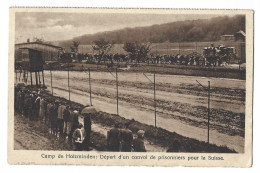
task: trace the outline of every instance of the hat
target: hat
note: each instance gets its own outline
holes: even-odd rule
[[[141,130],[140,129],[137,133],[138,137],[143,137],[145,133],[145,131]]]
[[[76,110],[72,111],[75,113],[78,113],[78,111]]]

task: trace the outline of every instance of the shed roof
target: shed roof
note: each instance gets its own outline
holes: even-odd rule
[[[28,42],[24,43],[19,43],[14,45],[24,45],[33,44],[37,44],[51,47],[59,49],[62,49],[62,47],[56,46],[51,44],[36,42]]]
[[[241,30],[236,33],[237,34],[243,34],[241,35],[246,36],[246,33],[243,31]]]
[[[43,52],[42,51],[34,48],[29,48],[25,47],[23,48],[18,48],[21,49],[26,49],[39,52]]]
[[[235,35],[223,35],[221,36],[228,37],[233,37]]]

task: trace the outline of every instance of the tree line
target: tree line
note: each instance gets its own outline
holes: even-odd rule
[[[153,43],[174,42],[187,42],[210,41],[216,41],[220,40],[221,35],[229,34],[233,34],[241,30],[245,31],[245,15],[235,15],[237,16],[230,17],[226,16],[216,17],[209,19],[190,20],[180,21],[165,24],[149,26],[147,27],[127,28],[119,30],[105,32],[89,35],[85,35],[72,39],[75,40],[80,41],[81,44],[85,45],[92,44],[95,40],[99,40],[102,38],[112,43],[121,44],[128,42],[139,42],[143,43],[148,42]],[[71,44],[71,40],[66,41],[61,41],[59,44],[60,46],[67,47]]]

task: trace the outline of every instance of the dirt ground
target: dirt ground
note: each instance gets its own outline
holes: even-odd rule
[[[63,139],[58,139],[56,138],[48,132],[48,127],[42,123],[33,121],[29,121],[27,118],[23,117],[19,114],[15,113],[14,120],[14,149],[17,150],[29,150],[27,149],[34,150],[72,150],[72,146],[64,141]]]
[[[49,133],[49,128],[45,123],[38,121],[29,121],[28,118],[24,117],[17,113],[15,113],[14,120],[14,149],[17,150],[57,150],[55,151],[61,150],[70,151],[74,150],[74,149],[71,143],[63,137],[58,138],[55,136]],[[107,133],[112,127],[102,125],[95,123],[92,124],[91,143],[91,147],[90,147],[92,151],[107,151],[106,141]],[[145,144],[147,151],[152,152],[166,152],[167,148],[152,144],[149,140],[145,140]]]
[[[188,76],[156,74],[156,81],[157,118],[157,126],[175,133],[202,141],[207,141],[207,120],[208,116],[207,111],[208,100],[207,95],[207,89],[200,87],[196,80],[206,87],[209,80],[211,82],[210,103],[210,139],[211,143],[219,145],[226,146],[239,152],[243,152],[244,146],[244,131],[245,109],[245,81],[241,80],[224,78],[211,78]],[[133,119],[149,125],[154,125],[154,117],[153,84],[141,73],[135,73],[119,72],[119,115],[128,119]],[[114,76],[108,72],[91,72],[92,101],[94,106],[101,111],[112,114],[116,114],[116,82]],[[70,72],[70,82],[71,100],[86,105],[90,104],[89,91],[88,74],[85,72]],[[54,95],[63,97],[68,99],[68,95],[67,77],[68,73],[65,71],[53,71],[53,87]],[[50,82],[50,72],[45,70],[45,82],[49,91],[51,91]],[[152,74],[146,74],[152,79]]]

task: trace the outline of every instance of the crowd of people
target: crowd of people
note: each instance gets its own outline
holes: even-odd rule
[[[24,87],[15,87],[15,111],[19,114],[27,118],[31,121],[39,121],[45,124],[49,129],[49,133],[53,135],[58,138],[62,137],[67,141],[72,143],[73,149],[79,151],[86,150],[90,150],[91,121],[91,113],[79,112],[79,109],[72,109],[69,104],[64,104],[59,100],[52,97],[45,97],[40,91],[34,90]],[[132,132],[128,127],[130,123],[126,123],[124,128],[119,129],[119,124],[116,123],[112,129],[107,132],[107,147],[108,151],[116,151],[129,152],[133,151],[140,152],[144,152],[146,151],[144,143],[144,131],[140,129],[137,133],[137,137],[135,139]],[[83,117],[83,122],[79,123],[79,116]]]

